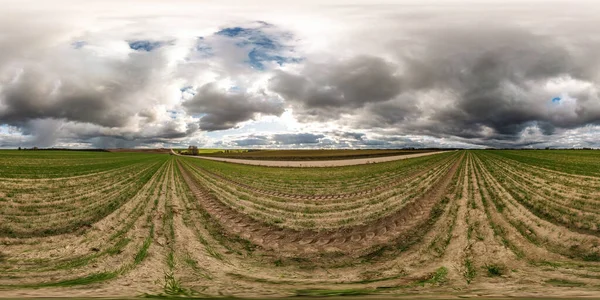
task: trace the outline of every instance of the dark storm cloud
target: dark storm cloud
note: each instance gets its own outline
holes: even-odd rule
[[[180,124],[174,121],[156,122],[150,125],[150,127],[140,131],[129,131],[118,129],[109,129],[88,123],[84,123],[69,121],[62,119],[37,119],[28,121],[20,126],[20,133],[26,137],[23,141],[23,146],[51,147],[59,143],[81,143],[88,144],[96,148],[109,148],[131,146],[131,147],[140,146],[156,143],[172,144],[175,140],[187,137],[198,130],[198,123],[192,123],[185,124],[185,130],[181,129]]]
[[[600,124],[600,90],[598,20],[592,7],[563,1],[551,5],[522,1],[489,5],[489,1],[457,1],[452,5],[364,5],[352,13],[341,6],[309,6],[271,17],[261,11],[260,17],[272,23],[240,21],[240,14],[250,21],[260,16],[239,8],[232,15],[218,3],[218,10],[174,5],[183,12],[173,19],[150,7],[142,12],[113,3],[110,12],[68,12],[55,3],[29,8],[14,0],[0,17],[0,45],[0,123],[19,128],[19,135],[5,133],[1,146],[23,133],[23,141],[41,146],[84,143],[127,146],[198,139],[201,131],[229,130],[248,120],[259,120],[260,115],[280,116],[285,108],[308,127],[270,127],[297,121],[283,118],[271,123],[271,118],[235,131],[208,135],[212,141],[250,131],[257,134],[226,141],[227,145],[291,147],[401,147],[407,145],[444,145],[447,141],[462,145],[525,146],[567,145],[594,139],[598,127],[585,125]],[[291,133],[269,134],[282,128],[317,128],[303,134]],[[225,82],[236,86],[228,91],[216,87]],[[406,140],[387,140],[403,136],[420,137]],[[71,1],[62,0],[62,7],[72,7]]]
[[[239,123],[245,121],[254,119],[258,113],[266,115],[281,115],[284,111],[282,103],[261,99],[243,92],[227,92],[216,87],[215,83],[208,83],[197,89],[196,94],[193,98],[183,103],[189,114],[202,114],[200,121],[200,129],[210,131],[223,130],[233,128]]]
[[[171,121],[164,122],[158,124],[162,125],[154,131],[145,134],[141,133],[136,134],[135,137],[143,139],[154,138],[165,140],[181,138],[189,136],[199,130],[199,125],[196,123],[189,123],[185,124],[186,128],[183,132],[180,128],[180,126],[177,122]]]
[[[120,137],[102,136],[97,136],[99,137],[94,137],[89,140],[93,148],[105,149],[126,148],[134,148],[142,144],[140,141],[134,140],[128,140],[124,138]]]
[[[378,128],[395,127],[407,134],[424,134],[438,137],[453,136],[470,139],[485,139],[515,140],[526,127],[538,126],[544,134],[552,134],[556,128],[573,128],[600,123],[600,108],[597,71],[598,60],[590,49],[600,49],[597,44],[572,44],[567,37],[555,37],[503,26],[490,26],[478,28],[447,27],[443,28],[434,27],[414,31],[409,42],[399,42],[394,50],[397,62],[393,64],[377,57],[361,56],[328,64],[308,64],[299,73],[277,72],[270,82],[270,88],[296,107],[294,112],[302,122],[338,120],[342,113],[356,116],[354,126],[361,128]],[[570,103],[551,100],[565,93],[573,99]]]
[[[272,142],[269,140],[267,136],[249,136],[249,137],[242,139],[234,140],[233,143],[237,146],[243,147],[254,146],[268,145]]]
[[[278,71],[270,81],[270,88],[288,101],[293,102],[299,108],[296,112],[301,120],[311,120],[323,121],[336,118],[342,113],[350,111],[364,107],[368,103],[375,103],[390,100],[399,94],[401,90],[401,80],[396,74],[396,67],[382,58],[370,56],[359,56],[351,59],[339,61],[332,64],[307,63],[304,69],[298,74],[293,74],[283,71]]]
[[[365,133],[355,132],[344,132],[338,135],[341,137],[355,140],[363,140],[365,136]]]
[[[252,134],[244,136],[231,140],[229,145],[232,145],[238,147],[245,147],[252,148],[264,146],[274,147],[289,148],[312,146],[319,145],[317,146],[322,146],[333,141],[325,137],[327,136],[322,134],[302,133],[282,133],[280,134],[260,135],[256,134]]]
[[[29,120],[45,118],[53,118],[94,123],[105,126],[122,126],[129,115],[124,111],[119,110],[116,106],[111,103],[111,99],[104,94],[93,90],[75,86],[67,82],[60,87],[60,95],[53,95],[53,89],[57,85],[46,81],[43,75],[25,70],[19,81],[2,91],[3,95],[5,108],[0,111],[0,120],[9,124],[19,124]]]
[[[50,147],[54,145],[59,135],[62,123],[60,120],[34,120],[28,124],[25,132],[30,133],[32,137],[31,144],[40,147]]]
[[[522,131],[530,122],[539,121],[545,123],[546,132],[551,132],[551,126],[575,127],[599,120],[600,115],[583,118],[579,112],[575,118],[561,118],[548,113],[547,106],[552,95],[541,90],[547,80],[563,76],[569,76],[574,79],[591,80],[589,70],[585,69],[585,62],[577,60],[564,45],[553,39],[515,30],[497,29],[493,30],[474,30],[450,32],[438,35],[422,36],[427,40],[426,49],[421,56],[405,58],[408,66],[405,78],[411,87],[422,90],[433,89],[451,90],[457,97],[452,106],[440,109],[431,108],[432,114],[430,118],[436,122],[432,130],[459,136],[470,137],[483,125],[494,129],[498,135],[512,137]],[[393,122],[398,118],[386,118]]]
[[[123,127],[138,111],[143,109],[146,98],[137,94],[151,86],[154,80],[155,71],[161,68],[164,61],[162,56],[158,54],[148,55],[133,53],[125,61],[112,60],[100,61],[88,60],[97,70],[90,71],[70,65],[55,65],[54,61],[47,65],[35,64],[25,64],[11,82],[5,84],[0,92],[0,98],[2,105],[0,109],[0,119],[3,123],[12,124],[22,124],[32,120],[49,118],[95,124],[107,127]]]
[[[319,145],[321,146],[332,141],[328,139],[327,140],[325,135],[321,134],[303,133],[280,133],[282,134],[260,135],[252,134],[230,141],[234,146],[243,147],[265,146],[282,147],[302,147],[308,145]]]
[[[290,133],[288,134],[277,134],[273,135],[272,140],[276,143],[282,145],[287,145],[310,144],[316,144],[320,142],[318,141],[326,136],[321,134],[303,133],[296,134],[294,133]]]
[[[292,133],[265,135],[252,134],[238,137],[230,141],[223,141],[217,145],[226,147],[259,148],[283,148],[287,149],[292,148],[357,148],[374,149],[412,148],[435,147],[445,148],[458,146],[453,142],[441,143],[437,140],[420,137],[410,137],[392,135],[382,136],[379,135],[374,138],[369,138],[365,135],[361,135],[362,139],[347,138],[343,138],[344,133],[340,132],[332,132],[323,134],[297,133]]]

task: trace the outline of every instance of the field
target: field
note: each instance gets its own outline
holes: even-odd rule
[[[217,157],[243,159],[270,160],[335,160],[361,158],[368,158],[419,153],[433,152],[433,150],[376,150],[365,149],[355,150],[271,150],[235,151],[222,152],[224,150],[212,152],[202,152],[203,149],[200,149],[202,155]]]
[[[486,150],[452,151],[377,164],[324,168],[293,168],[253,166],[156,153],[39,151],[0,150],[0,297],[34,296],[119,297],[152,296],[211,296],[260,297],[365,295],[415,297],[541,296],[568,297],[597,295],[600,288],[600,152],[591,150]]]
[[[134,149],[122,148],[119,148],[115,149],[107,149],[106,151],[110,152],[125,153],[160,153],[167,154],[171,152],[171,150],[169,149],[164,148],[156,149]]]

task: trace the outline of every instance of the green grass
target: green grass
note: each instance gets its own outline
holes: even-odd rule
[[[505,267],[501,265],[497,264],[486,264],[484,267],[487,271],[488,276],[493,277],[502,276],[505,272]]]
[[[427,278],[420,280],[415,283],[418,285],[423,285],[427,284],[436,285],[440,285],[445,283],[447,279],[448,270],[446,267],[442,266],[434,271],[434,272],[427,276]]]
[[[86,175],[141,163],[145,163],[168,159],[168,155],[160,154],[132,153],[92,152],[80,151],[29,151],[7,150],[0,150],[0,178],[53,178]]]
[[[140,263],[147,257],[148,251],[153,239],[154,229],[154,224],[152,224],[150,229],[150,233],[148,237],[145,240],[142,246],[138,252],[137,253],[134,260],[134,265],[138,265]]]
[[[320,297],[343,296],[356,296],[367,295],[371,294],[376,290],[370,289],[341,289],[337,290],[321,289],[305,289],[296,291],[296,296],[313,297]]]
[[[91,284],[108,280],[115,278],[121,273],[117,271],[118,272],[104,272],[91,274],[83,277],[73,279],[69,279],[55,282],[50,282],[34,284],[14,285],[8,286],[11,288],[33,288],[56,287],[68,287]]]
[[[546,280],[545,283],[555,286],[566,287],[578,287],[585,286],[586,284],[582,282],[568,280],[562,279],[548,279],[550,280]]]
[[[213,174],[236,181],[242,179],[244,184],[261,188],[267,188],[274,191],[280,191],[287,194],[297,192],[310,195],[318,194],[321,190],[326,189],[328,193],[347,193],[357,189],[369,187],[376,183],[380,183],[388,178],[397,178],[418,170],[423,170],[436,165],[450,157],[457,155],[457,151],[441,154],[383,163],[353,166],[322,168],[278,168],[237,164],[184,157],[180,158],[187,168],[198,167]]]
[[[145,185],[171,158],[167,155],[155,154],[92,152],[46,151],[14,151],[8,156],[12,161],[0,155],[0,176],[12,177],[19,175],[23,179],[60,177],[61,179],[46,181],[33,185],[18,185],[6,194],[11,200],[20,204],[19,209],[4,215],[12,222],[0,223],[0,236],[16,238],[50,236],[73,232],[83,232],[93,224],[119,208],[137,194]],[[101,195],[111,195],[99,199],[78,194],[78,185],[71,184],[71,176],[82,175],[81,169],[83,173],[101,171],[106,173],[101,175]],[[89,189],[91,184],[95,183],[95,176],[82,179],[82,188]],[[97,161],[110,161],[115,158],[117,163],[101,164]],[[44,201],[61,201],[57,204],[48,205]],[[33,226],[27,220],[31,218],[38,219]],[[52,216],[59,212],[65,217],[57,218]],[[6,170],[19,169],[14,173],[7,174]],[[33,199],[26,195],[37,195]],[[102,171],[96,168],[102,164]],[[32,168],[33,163],[41,164]],[[76,198],[70,199],[72,193]],[[34,172],[27,175],[23,172]],[[37,153],[41,155],[32,156]]]
[[[485,150],[481,151],[477,151],[503,158],[513,160],[526,165],[531,165],[543,167],[549,169],[574,174],[595,176],[600,175],[600,170],[598,167],[600,164],[600,151],[596,150]]]
[[[471,260],[469,259],[465,259],[464,265],[465,267],[465,271],[464,269],[463,275],[467,283],[470,284],[476,276],[477,273],[475,268]]]
[[[191,291],[182,287],[181,282],[177,279],[175,277],[173,273],[172,272],[169,272],[165,273],[164,278],[165,283],[164,284],[163,289],[166,295],[173,296],[188,296],[193,295]]]

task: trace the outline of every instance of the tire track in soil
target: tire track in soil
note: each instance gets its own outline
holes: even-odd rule
[[[271,227],[248,216],[236,212],[219,202],[210,192],[193,179],[191,174],[178,162],[183,178],[206,211],[226,228],[230,234],[237,235],[267,250],[282,251],[281,255],[305,254],[316,254],[330,252],[342,252],[348,254],[360,255],[365,250],[403,238],[403,234],[425,223],[433,207],[441,198],[449,185],[463,158],[461,155],[453,164],[446,173],[434,187],[423,196],[408,204],[398,212],[369,224],[335,230],[320,231],[308,230],[296,230]]]
[[[289,194],[281,192],[262,189],[251,186],[226,177],[207,170],[196,165],[185,164],[208,176],[215,178],[216,180],[230,184],[260,195],[268,196],[292,200],[341,200],[354,198],[358,197],[367,196],[391,189],[397,186],[410,181],[428,172],[430,169],[426,169],[414,172],[395,180],[393,180],[385,184],[372,188],[350,193],[343,193],[314,195]],[[438,164],[443,164],[447,162],[447,160],[443,160]]]
[[[536,245],[526,240],[508,221],[509,216],[505,216],[506,211],[500,214],[490,199],[490,192],[496,192],[497,186],[486,187],[485,182],[493,179],[477,155],[470,154],[474,165],[472,180],[474,186],[475,198],[477,205],[483,207],[484,212],[480,211],[482,218],[487,214],[487,220],[486,225],[480,228],[485,231],[486,242],[477,243],[474,249],[476,265],[499,264],[505,268],[509,273],[503,276],[504,280],[503,284],[527,284],[532,285],[543,284],[544,280],[564,277],[564,270],[558,267],[540,269],[535,262],[565,261],[565,258],[546,249],[546,245]],[[494,289],[498,281],[493,278],[478,276],[479,283],[478,287],[489,290]],[[505,232],[501,235],[497,235],[494,231],[494,226],[501,228]],[[506,239],[509,245],[505,244],[501,239]],[[516,252],[523,253],[521,258]],[[483,204],[487,201],[487,207]]]
[[[577,248],[581,251],[590,251],[595,247],[597,247],[598,239],[596,235],[582,232],[575,228],[568,228],[560,224],[554,223],[539,217],[531,211],[522,203],[513,198],[508,191],[492,174],[489,170],[485,169],[484,163],[477,157],[483,169],[482,176],[489,184],[489,188],[485,192],[498,194],[505,206],[502,213],[511,230],[518,232],[512,235],[520,240],[529,247],[526,252],[528,256],[532,254],[531,248],[537,249],[539,253],[533,260],[541,261],[550,259],[561,260],[572,258],[574,254],[570,252],[573,247]],[[514,224],[520,224],[518,223],[527,225],[532,233],[545,239],[543,243],[534,243],[529,240],[525,234],[520,233]],[[598,262],[588,261],[587,265],[598,265]]]
[[[499,212],[492,200],[492,193],[497,193],[496,187],[484,164],[475,155],[474,159],[475,173],[475,183],[481,193],[481,200],[489,218],[488,223],[494,233],[494,239],[507,240],[500,243],[508,251],[512,252],[515,255],[510,260],[514,262],[519,255],[523,255],[529,259],[534,259],[541,258],[550,259],[559,258],[554,254],[549,253],[545,248],[536,246],[527,241],[510,223],[507,215],[509,209],[505,208],[504,212]],[[503,232],[503,236],[498,234],[492,229],[497,226],[498,230]],[[487,207],[483,204],[483,200],[487,203]]]
[[[368,197],[332,202],[319,203],[295,201],[279,201],[260,196],[256,199],[235,199],[242,196],[227,191],[227,187],[221,186],[209,177],[205,177],[194,169],[190,169],[199,182],[207,189],[211,190],[219,201],[239,212],[249,215],[262,222],[275,218],[287,221],[292,220],[300,221],[302,219],[296,219],[298,213],[306,213],[306,209],[314,209],[316,214],[310,217],[311,222],[318,222],[311,228],[319,228],[320,231],[338,229],[342,227],[350,227],[360,224],[367,224],[391,214],[400,209],[408,202],[419,197],[432,187],[431,183],[437,182],[446,172],[452,161],[442,166],[438,166],[432,171],[408,183],[381,193],[375,196],[377,198]],[[285,222],[276,226],[281,227],[286,227],[297,230],[310,228],[289,226]],[[347,222],[343,220],[349,218],[356,219],[351,216],[362,216],[357,220]],[[371,202],[376,199],[376,203]],[[262,207],[257,210],[257,206]]]
[[[152,213],[150,206],[143,206],[144,211],[135,221],[135,225],[125,232],[123,237],[128,237],[132,241],[117,254],[104,254],[92,259],[83,265],[66,268],[62,267],[54,268],[55,264],[62,265],[68,263],[68,259],[73,259],[83,258],[78,255],[90,255],[90,248],[104,249],[112,246],[109,236],[120,230],[119,226],[102,230],[92,230],[90,236],[81,235],[65,234],[43,238],[34,238],[40,241],[46,240],[54,246],[46,251],[41,252],[51,258],[46,265],[39,263],[33,266],[41,269],[22,269],[18,274],[27,279],[21,279],[20,284],[38,284],[42,282],[56,282],[67,279],[79,278],[102,271],[114,271],[124,267],[130,263],[130,259],[135,256],[138,247],[143,243],[147,230],[143,225],[146,221],[141,217]],[[160,182],[162,174],[169,165],[166,161],[155,173],[149,181],[142,187],[138,193],[126,203],[132,205],[139,201],[149,201],[148,198],[153,198],[156,193],[155,183]],[[124,223],[125,221],[116,217],[120,214],[128,214],[119,210],[98,222],[112,224],[109,219],[114,218]],[[10,255],[24,260],[29,257],[24,250],[25,256],[15,253]],[[112,285],[105,282],[100,282],[96,284],[100,291],[99,286]],[[59,262],[52,257],[60,257]],[[114,280],[120,280],[121,276]],[[12,265],[18,266],[17,262]],[[7,285],[12,284],[7,281]],[[59,290],[63,288],[55,288]]]
[[[432,152],[400,155],[369,158],[359,158],[339,160],[300,161],[284,161],[262,160],[255,160],[239,159],[225,158],[201,156],[191,156],[192,158],[210,160],[231,163],[260,166],[275,167],[293,167],[300,168],[313,167],[335,167],[359,165],[394,161],[444,153],[448,151],[438,151]],[[180,155],[171,150],[174,155]]]
[[[443,253],[441,265],[448,267],[450,270],[448,277],[456,283],[465,281],[461,278],[464,271],[464,260],[468,258],[468,251],[470,246],[466,233],[468,229],[467,218],[468,208],[467,210],[468,196],[468,186],[470,162],[469,158],[465,158],[465,163],[457,183],[457,188],[461,190],[460,195],[453,195],[453,201],[457,207],[456,214],[454,217],[454,222],[449,236],[450,240],[445,248]]]

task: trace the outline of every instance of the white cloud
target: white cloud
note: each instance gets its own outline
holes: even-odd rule
[[[318,1],[189,1],[183,0],[87,1],[63,0],[51,2],[4,0],[0,20],[0,50],[0,122],[18,130],[0,130],[0,148],[24,143],[44,145],[133,146],[198,144],[215,146],[222,138],[227,143],[253,135],[298,134],[325,135],[320,146],[387,146],[420,145],[424,146],[533,145],[592,145],[600,118],[598,59],[595,51],[600,50],[596,30],[598,22],[590,3],[566,1],[545,5],[531,1],[437,1],[426,4],[422,1],[334,1],[325,5]],[[312,101],[322,101],[323,91],[335,88],[343,92],[332,107],[307,109],[306,99],[291,99],[270,84],[277,71],[313,79],[311,94],[299,87],[294,95],[313,95]],[[476,90],[470,83],[480,85],[499,83],[488,96],[512,99],[486,108],[502,112],[481,116],[472,109],[473,103],[463,100]],[[399,88],[376,99],[359,88],[371,78],[399,81]],[[387,76],[376,77],[381,67],[369,69],[368,64],[345,68],[344,62],[367,56],[393,68]],[[222,97],[213,102],[196,96],[199,87],[214,84],[227,95],[243,93],[244,97]],[[336,132],[364,132],[367,141],[361,145],[330,134]],[[253,31],[241,36],[214,35],[218,31],[238,27]],[[131,49],[130,41],[157,43],[151,51]],[[203,117],[211,123],[210,129],[226,129],[209,133],[201,131]],[[496,58],[501,64],[479,74],[477,67],[493,64]],[[262,104],[281,101],[281,108],[266,107]],[[565,7],[570,7],[572,18],[562,18]],[[183,105],[195,100],[195,110]]]

